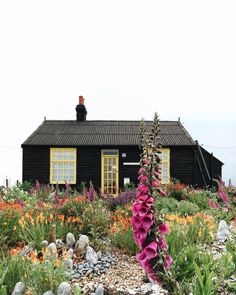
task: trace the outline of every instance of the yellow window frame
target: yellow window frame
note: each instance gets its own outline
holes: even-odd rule
[[[104,175],[104,163],[105,159],[111,158],[109,159],[115,158],[116,162],[116,182],[117,186],[116,193],[112,195],[117,196],[118,196],[119,186],[119,151],[114,149],[113,151],[117,151],[117,154],[111,155],[107,155],[104,153],[109,150],[107,149],[108,150],[102,150],[101,153],[101,189],[103,193],[105,188],[104,183],[105,182]],[[112,150],[110,149],[109,149],[110,152]]]
[[[73,167],[74,175],[73,173],[74,181],[68,183],[72,184],[76,184],[76,172],[77,154],[77,149],[75,148],[50,148],[50,184],[65,184],[65,180],[59,181],[53,181],[53,164],[56,163],[73,163]],[[74,159],[72,160],[69,159],[65,160],[54,160],[53,157],[54,152],[73,152]]]
[[[167,164],[167,176],[168,180],[164,182],[165,181],[161,181],[162,184],[168,184],[170,181],[170,148],[161,148],[161,151],[162,153],[165,152],[167,153],[167,159],[165,160],[162,159],[162,166],[164,163]]]

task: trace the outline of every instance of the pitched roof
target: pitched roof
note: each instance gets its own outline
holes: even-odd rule
[[[45,120],[28,138],[21,146],[30,145],[65,146],[101,146],[110,145],[114,146],[123,145],[139,145],[139,131],[140,121],[87,121],[83,122],[75,121],[59,121]],[[195,145],[195,143],[182,124],[178,121],[160,121],[160,135],[162,146],[190,146]],[[146,121],[147,130],[152,128],[152,121]]]

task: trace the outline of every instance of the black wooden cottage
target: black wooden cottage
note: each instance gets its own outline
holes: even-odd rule
[[[64,184],[65,180],[71,184],[78,186],[81,181],[88,183],[91,179],[96,188],[100,188],[106,193],[117,194],[117,188],[121,188],[125,184],[130,182],[137,183],[137,173],[139,166],[139,158],[140,154],[139,145],[139,131],[140,121],[86,121],[87,112],[84,103],[83,97],[81,95],[79,105],[76,107],[77,119],[68,121],[58,120],[45,120],[29,137],[22,145],[23,151],[23,181],[34,181],[38,180],[41,183],[60,184]],[[212,179],[217,178],[221,175],[222,167],[223,163],[199,145],[197,141],[195,142],[188,133],[179,120],[177,121],[160,121],[160,134],[162,145],[162,182],[166,183],[170,182],[171,178],[176,179],[183,183],[200,187],[212,184]],[[146,126],[151,128],[153,122],[147,121]]]

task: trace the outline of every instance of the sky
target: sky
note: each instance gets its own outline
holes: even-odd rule
[[[88,113],[87,120],[129,120],[152,119],[155,111],[160,115],[161,120],[177,120],[179,116],[181,121],[191,136],[223,162],[223,178],[228,184],[229,178],[236,186],[236,118],[235,113],[236,83],[236,1],[181,0],[167,1],[150,0],[146,1],[132,0],[107,1],[101,0],[74,1],[48,0],[33,1],[3,0],[0,4],[0,103],[1,110],[0,121],[0,186],[7,176],[13,185],[17,179],[22,180],[22,155],[21,144],[42,122],[45,115],[47,119],[76,119],[75,107],[78,103],[78,96],[83,94]]]

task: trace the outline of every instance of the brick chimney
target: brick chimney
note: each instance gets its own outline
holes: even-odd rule
[[[87,110],[86,109],[84,105],[84,100],[83,96],[79,96],[79,103],[76,107],[77,121],[81,121],[82,122],[86,121]]]

